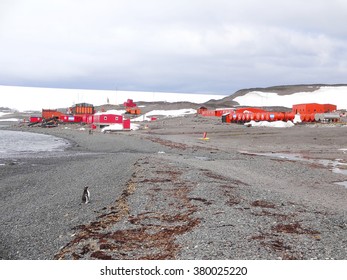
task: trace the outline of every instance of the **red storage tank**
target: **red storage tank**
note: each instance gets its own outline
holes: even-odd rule
[[[301,114],[300,117],[303,123],[304,122],[311,122],[315,121],[315,114]]]
[[[221,110],[216,110],[215,112],[215,116],[220,117],[224,114],[223,113]]]
[[[277,117],[275,112],[271,112],[269,113],[268,114],[268,120],[271,121],[277,121],[277,118],[275,117]]]
[[[300,114],[300,118],[302,122],[310,122],[310,114]]]
[[[222,116],[222,122],[225,123],[230,123],[231,121],[230,122],[231,114],[225,114],[223,115]]]
[[[279,112],[275,113],[275,116],[276,120],[281,121],[285,120],[284,119],[284,115],[286,115],[282,112]]]
[[[235,113],[233,113],[231,117],[231,121],[234,122],[236,122],[237,118],[237,114]]]
[[[284,119],[285,121],[289,121],[290,119],[290,121],[294,120],[295,114],[296,113],[290,112],[285,112],[284,115]]]

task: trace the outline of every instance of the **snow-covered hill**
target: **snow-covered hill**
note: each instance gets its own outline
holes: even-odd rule
[[[308,91],[296,92],[289,94],[285,94],[278,92],[270,91],[272,92],[267,92],[266,89],[259,91],[250,91],[241,95],[234,97],[232,100],[242,106],[255,106],[259,107],[274,106],[293,107],[291,106],[295,104],[308,103],[319,103],[324,104],[328,103],[337,105],[337,109],[347,109],[347,86],[323,86],[319,87],[314,87],[312,91]]]
[[[114,105],[119,104],[123,104],[128,98],[133,99],[135,103],[140,101],[153,102],[162,101],[171,102],[187,101],[201,104],[213,98],[218,99],[225,97],[225,95],[214,95],[183,93],[157,92],[132,91],[106,90],[65,89],[51,88],[20,87],[14,86],[0,86],[0,106],[5,106],[19,111],[47,109],[66,108],[78,103],[90,103],[96,106],[109,103]]]
[[[294,86],[282,86],[244,90],[237,91],[235,94],[229,96],[221,95],[213,95],[185,93],[152,92],[134,91],[91,90],[73,89],[40,88],[28,87],[0,86],[0,105],[21,111],[34,110],[62,108],[66,108],[78,103],[90,103],[96,106],[109,103],[114,105],[121,104],[129,98],[137,102],[157,102],[161,101],[172,102],[182,102],[186,101],[200,104],[204,103],[208,107],[217,107],[248,106],[267,107],[271,106],[291,108],[293,104],[308,103],[328,103],[337,105],[338,109],[347,109],[347,85],[334,85],[330,86],[316,85],[312,85]]]

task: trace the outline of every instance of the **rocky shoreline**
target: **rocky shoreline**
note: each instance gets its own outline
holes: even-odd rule
[[[28,159],[26,164],[1,167],[2,212],[0,249],[2,259],[347,259],[347,188],[335,183],[346,181],[346,175],[330,171],[337,167],[344,171],[347,156],[344,152],[347,126],[331,127],[296,126],[292,128],[248,128],[234,124],[226,125],[221,123],[219,119],[188,116],[149,123],[147,129],[126,133],[103,134],[98,132],[91,135],[74,127],[46,129],[36,128],[10,128],[50,134],[67,139],[75,144],[67,151],[68,156],[49,159]],[[80,193],[87,182],[91,186],[92,202],[87,205],[80,205]],[[300,155],[299,160],[283,157],[283,155]],[[208,141],[200,139],[205,131],[209,137]]]

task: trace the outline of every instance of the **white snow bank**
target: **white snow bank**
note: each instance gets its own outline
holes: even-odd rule
[[[173,117],[180,117],[186,115],[192,114],[196,114],[198,112],[194,109],[179,109],[177,110],[154,110],[147,113],[136,118],[135,118],[131,120],[136,122],[145,121],[150,121],[150,117],[152,116],[156,116]]]
[[[303,122],[302,121],[300,115],[301,114],[296,114],[293,120],[293,122],[294,124],[299,123]]]
[[[186,101],[198,103],[203,103],[211,99],[221,99],[227,95],[223,95],[184,93],[156,92],[134,91],[108,90],[96,90],[74,89],[48,88],[9,86],[0,86],[1,105],[7,107],[17,109],[21,111],[28,110],[32,110],[51,109],[69,107],[76,103],[90,103],[95,106],[107,104],[109,100],[109,104],[121,104],[128,99],[133,99],[135,103],[140,101],[155,102],[160,101],[173,102]]]
[[[269,127],[282,128],[286,128],[294,126],[294,123],[290,121],[285,122],[281,121],[276,121],[272,122],[264,121],[254,122],[256,121],[251,121],[244,124],[245,126],[260,127]]]
[[[4,116],[5,115],[12,114],[10,113],[5,112],[7,113],[4,112],[0,112],[0,117]]]
[[[17,122],[22,121],[20,119],[16,118],[9,118],[7,119],[0,119],[0,122]]]
[[[276,93],[263,92],[255,91],[250,92],[243,96],[237,97],[233,100],[237,102],[242,106],[282,106],[291,108],[295,104],[310,103],[331,104],[336,104],[338,109],[347,109],[347,86],[333,87],[326,86],[328,87],[322,87],[315,91],[311,92],[300,92],[288,95],[279,95]]]
[[[123,125],[124,124],[112,124],[114,125],[110,125],[105,127],[101,130],[101,132],[110,131],[119,131],[124,130]],[[138,130],[139,128],[139,124],[135,124],[131,123],[130,126],[130,130]]]

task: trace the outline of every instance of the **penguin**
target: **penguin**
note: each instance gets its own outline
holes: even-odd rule
[[[88,189],[88,187],[87,185],[84,189],[82,197],[82,203],[86,204],[90,202],[90,193]]]

